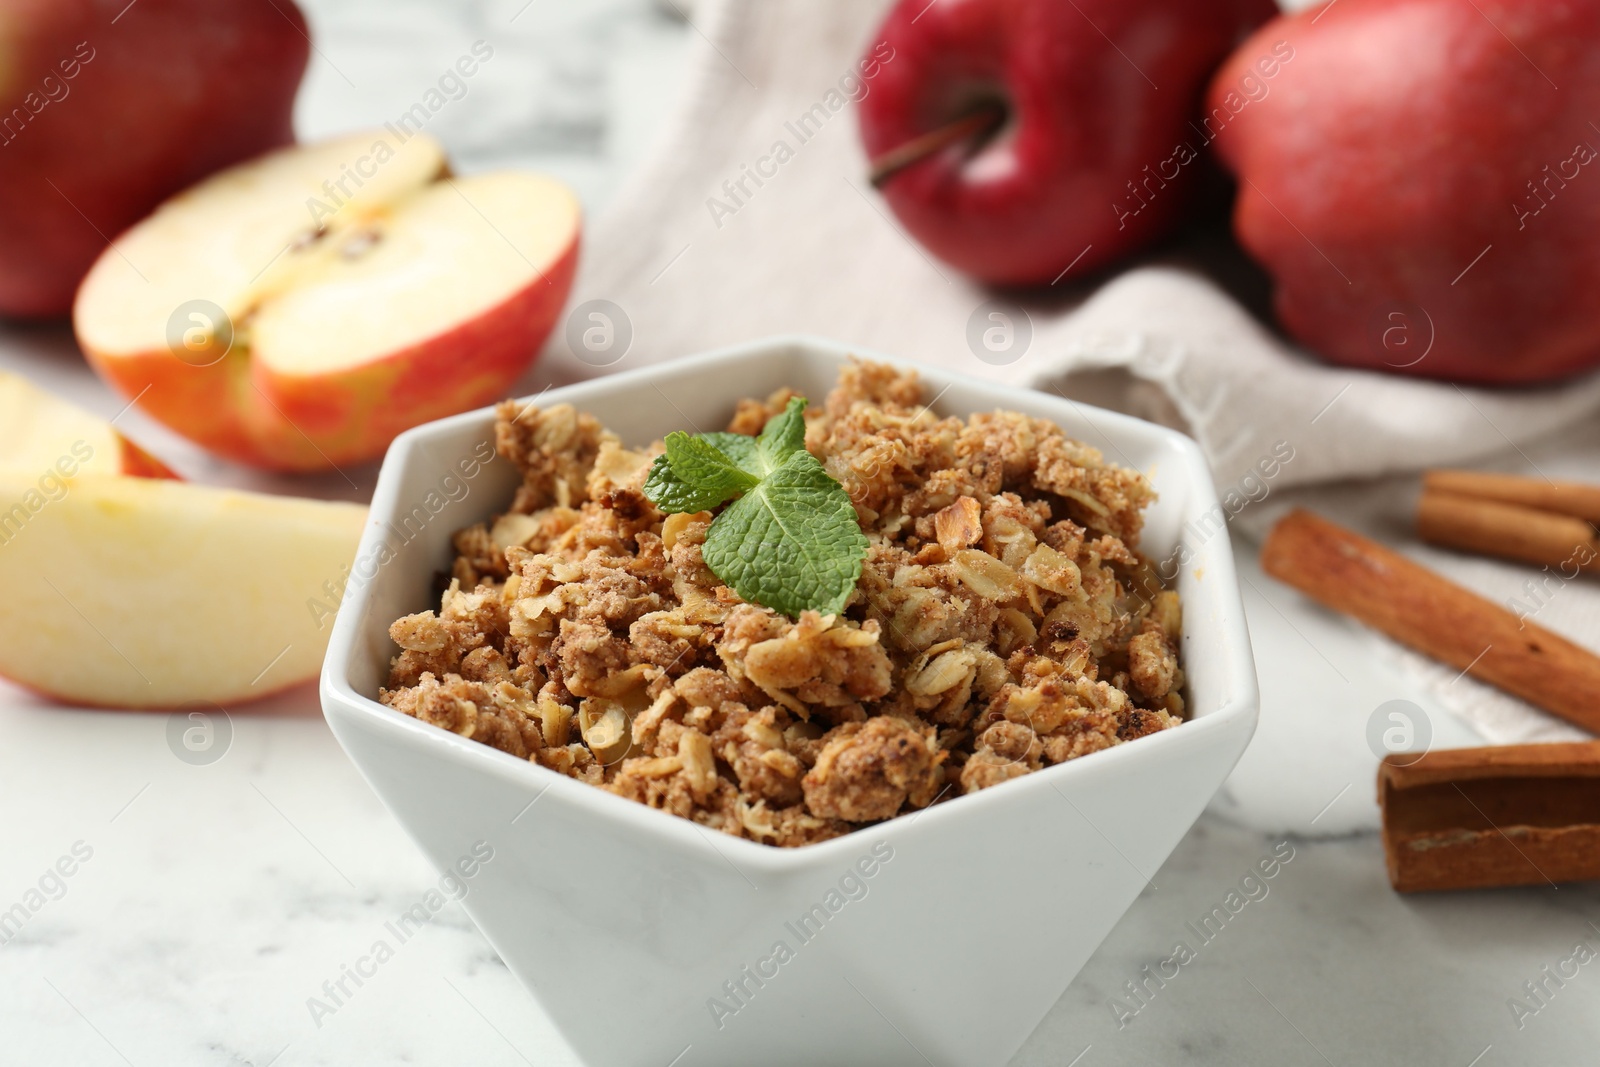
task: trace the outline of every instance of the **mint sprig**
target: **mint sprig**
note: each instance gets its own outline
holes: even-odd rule
[[[689,434],[679,431],[665,437],[666,452],[655,460],[644,486],[644,494],[666,513],[707,511],[733,500],[711,523],[701,553],[710,570],[743,598],[796,618],[805,609],[831,615],[841,611],[858,581],[868,544],[846,491],[805,448],[804,398],[792,398],[783,413],[771,418],[757,438],[735,433]]]

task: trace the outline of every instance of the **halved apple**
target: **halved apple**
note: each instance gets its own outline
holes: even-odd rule
[[[111,244],[86,277],[75,302],[74,323],[80,344],[101,376],[166,425],[218,454],[271,469],[310,470],[376,458],[403,429],[502,397],[535,356],[564,304],[575,270],[581,223],[578,202],[564,185],[539,175],[507,172],[452,178],[441,146],[429,136],[390,131],[278,151],[214,176],[170,200]]]
[[[38,478],[53,470],[62,479],[84,474],[125,474],[145,477],[178,478],[168,467],[127,439],[109,423],[37,387],[23,377],[0,371],[0,469],[12,469]]]
[[[366,508],[344,503],[259,495],[164,480],[91,475],[47,485],[16,470],[0,471],[0,657],[0,673],[22,685],[69,702],[119,708],[162,708],[201,700],[225,704],[251,699],[314,677],[319,672],[332,620],[365,520]]]

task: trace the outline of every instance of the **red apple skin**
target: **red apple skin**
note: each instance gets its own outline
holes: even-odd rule
[[[0,22],[0,235],[0,314],[16,317],[56,317],[69,313],[76,286],[108,242],[171,195],[218,169],[293,141],[292,106],[310,51],[305,20],[292,0],[141,0],[129,7],[125,0],[7,0]]]
[[[418,424],[474,408],[504,397],[533,360],[560,315],[575,274],[580,242],[576,234],[570,246],[542,276],[473,320],[374,362],[325,375],[297,376],[278,374],[248,356],[230,355],[207,367],[193,366],[164,349],[132,356],[106,354],[85,345],[85,352],[97,373],[124,396],[140,397],[139,406],[160,421],[215,454],[259,468],[291,472],[319,471],[378,459],[396,435]]]
[[[1181,164],[1172,180],[1152,181],[1146,208],[1129,187],[1156,171],[1181,142],[1204,143],[1191,125],[1210,74],[1242,37],[1277,12],[1270,0],[944,0],[903,0],[893,8],[874,40],[892,47],[860,104],[860,134],[869,160],[960,118],[976,97],[1002,96],[1013,114],[1006,129],[974,157],[968,145],[953,145],[890,176],[881,190],[903,226],[934,255],[971,276],[998,285],[1048,285],[1070,267],[1075,278],[1124,256],[1168,233],[1183,216],[1203,179],[1203,159]]]
[[[1264,26],[1217,74],[1207,107],[1217,107],[1257,54],[1284,40],[1294,49],[1267,98],[1244,107],[1217,136],[1217,150],[1241,181],[1233,224],[1240,243],[1273,275],[1277,315],[1288,333],[1334,363],[1487,385],[1550,382],[1600,364],[1600,132],[1590,122],[1600,120],[1600,4],[1568,0],[1340,0]]]
[[[155,457],[117,432],[116,439],[119,452],[119,464],[121,473],[135,477],[183,480],[180,476]]]

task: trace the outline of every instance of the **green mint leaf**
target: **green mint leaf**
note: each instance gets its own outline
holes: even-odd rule
[[[710,509],[756,485],[758,479],[743,470],[717,447],[680,431],[667,435],[666,451],[653,462],[643,487],[646,497],[666,513],[686,512],[691,513]]]
[[[805,425],[803,413],[808,401],[802,397],[793,397],[788,402],[785,411],[769,420],[757,440],[759,452],[768,463],[770,469],[774,469],[790,455],[805,449]]]
[[[758,437],[726,432],[694,435],[676,431],[665,438],[665,453],[655,459],[644,485],[645,496],[667,513],[707,511],[737,497],[710,523],[702,556],[713,573],[746,600],[796,617],[806,609],[831,614],[841,611],[858,581],[868,545],[847,492],[805,448],[804,398],[792,398],[783,412],[769,420]]]
[[[712,444],[746,472],[759,478],[771,474],[790,454],[804,449],[805,425],[803,415],[808,400],[797,397],[790,400],[784,412],[770,419],[758,437],[728,432],[698,434],[697,438]]]
[[[720,513],[710,526],[702,551],[706,565],[744,599],[795,617],[808,608],[828,615],[841,611],[857,583],[868,544],[844,486],[827,474],[818,459],[802,449],[789,452],[759,484]],[[790,410],[772,422],[800,410],[791,403]]]
[[[700,487],[708,492],[721,491],[723,500],[753,488],[760,481],[757,476],[744,470],[715,445],[700,437],[693,437],[681,431],[667,434],[665,441],[666,455],[674,474],[683,481]]]
[[[706,493],[698,487],[684,481],[676,476],[666,455],[662,454],[655,458],[643,486],[644,495],[662,511],[668,514],[682,512],[692,513],[708,509],[721,501],[721,496]],[[705,503],[712,496],[716,496],[715,503]]]
[[[730,432],[714,432],[697,435],[699,438],[713,445],[743,470],[759,478],[765,471],[758,453],[758,439],[754,436]]]

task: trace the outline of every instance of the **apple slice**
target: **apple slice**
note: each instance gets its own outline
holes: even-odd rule
[[[351,504],[251,494],[173,481],[91,475],[43,486],[24,472],[0,471],[0,636],[0,673],[22,685],[69,702],[119,708],[162,708],[201,700],[222,704],[252,699],[317,676],[337,601],[354,555],[367,510]]]
[[[170,427],[218,454],[272,469],[313,470],[376,458],[403,429],[502,397],[535,356],[566,300],[577,258],[581,211],[570,190],[550,178],[511,171],[454,179],[439,144],[425,135],[389,131],[278,151],[216,175],[171,200],[115,241],[86,277],[73,310],[77,339],[103,378]]]
[[[122,474],[146,477],[178,478],[169,468],[116,431],[109,423],[37,387],[23,377],[0,371],[0,467],[42,478],[53,470],[59,478],[70,478],[80,474]]]

